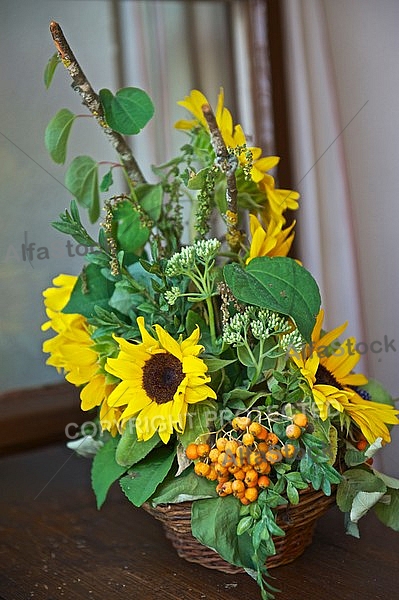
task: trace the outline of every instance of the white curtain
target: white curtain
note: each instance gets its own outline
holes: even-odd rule
[[[359,287],[359,277],[356,234],[353,221],[342,133],[352,122],[342,123],[339,117],[331,53],[322,2],[318,0],[283,0],[283,11],[290,118],[293,167],[296,185],[302,196],[298,215],[297,232],[299,254],[305,266],[312,272],[319,284],[326,315],[325,327],[332,328],[348,320],[347,333],[361,340],[365,339]],[[359,113],[353,115],[354,121],[360,114],[362,105]],[[362,368],[366,369],[366,361],[364,357]]]
[[[399,139],[397,101],[399,86],[397,25],[399,17],[398,0],[383,0],[378,3],[368,0],[282,0],[285,54],[290,112],[290,123],[293,163],[298,188],[302,195],[297,231],[300,257],[320,282],[328,329],[348,320],[347,334],[354,335],[362,344],[363,356],[358,368],[368,376],[380,380],[396,399],[399,395],[399,374],[397,366],[399,327],[397,300],[399,293],[399,279],[397,275],[397,233],[399,218],[399,205],[397,201],[397,166],[399,159]],[[399,476],[399,430],[395,429],[392,443],[379,454],[379,466],[386,472]]]

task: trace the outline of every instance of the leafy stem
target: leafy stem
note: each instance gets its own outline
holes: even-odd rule
[[[135,183],[145,183],[145,179],[124,137],[119,133],[113,130],[106,122],[103,108],[98,95],[93,89],[91,85],[75,57],[67,41],[59,24],[53,21],[50,24],[50,31],[61,61],[69,73],[73,81],[72,88],[80,94],[84,104],[96,119],[101,128],[113,147],[120,157],[122,162],[131,181]]]

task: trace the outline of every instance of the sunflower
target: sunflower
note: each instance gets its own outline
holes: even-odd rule
[[[296,210],[299,206],[298,202],[300,195],[297,191],[276,188],[275,180],[269,173],[264,173],[262,179],[258,181],[258,187],[266,195],[269,204],[267,212],[269,217],[278,220],[282,218],[282,214],[287,210]]]
[[[322,325],[325,311],[321,310],[318,315],[312,334],[312,343],[306,346],[302,355],[292,353],[292,358],[309,384],[317,407],[322,420],[327,420],[330,406],[349,417],[359,428],[366,439],[370,444],[380,437],[385,442],[390,442],[390,435],[387,424],[398,424],[397,411],[390,405],[363,399],[356,391],[356,387],[367,384],[367,379],[364,375],[352,373],[360,358],[360,354],[355,350],[356,342],[355,338],[349,338],[337,347],[333,348],[332,344],[342,333],[348,324],[346,323],[329,332],[322,333]]]
[[[250,217],[250,232],[252,237],[249,254],[246,262],[249,263],[253,258],[263,256],[287,256],[292,244],[295,233],[291,231],[295,225],[294,221],[289,227],[284,230],[282,229],[283,221],[277,222],[271,220],[266,230],[262,226],[256,216],[251,214]]]
[[[122,426],[129,419],[135,415],[137,436],[139,440],[148,440],[158,431],[163,442],[167,444],[174,429],[181,434],[185,430],[188,405],[203,401],[208,398],[216,399],[216,394],[207,384],[211,379],[206,375],[207,366],[198,356],[203,349],[198,343],[200,332],[198,327],[186,340],[175,341],[160,325],[155,325],[157,340],[146,331],[143,317],[138,317],[137,322],[142,339],[141,343],[131,343],[122,338],[116,338],[120,348],[118,358],[108,358],[106,367],[107,371],[122,380],[108,398],[108,403],[114,407],[126,406],[121,416]]]
[[[62,311],[68,302],[78,277],[61,274],[52,280],[55,287],[49,288],[43,292],[46,313],[50,320],[41,326],[44,331],[51,329],[56,332],[55,336],[43,343],[43,352],[51,354],[45,363],[54,366],[58,372],[64,371],[66,380],[77,387],[84,386],[80,394],[82,410],[86,411],[101,405],[100,420],[103,429],[110,431],[112,435],[116,435],[116,424],[120,416],[120,408],[116,411],[107,405],[106,399],[115,386],[107,384],[105,375],[101,371],[99,363],[99,356],[93,347],[92,329],[83,315],[62,313]]]

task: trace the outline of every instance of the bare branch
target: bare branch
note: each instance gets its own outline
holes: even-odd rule
[[[96,119],[110,143],[118,154],[124,167],[129,177],[133,183],[144,183],[145,179],[133,155],[131,150],[123,136],[109,127],[106,122],[102,106],[98,96],[93,89],[86,77],[74,55],[58,23],[52,21],[50,24],[50,31],[61,60],[71,77],[73,89],[80,94],[84,104]]]

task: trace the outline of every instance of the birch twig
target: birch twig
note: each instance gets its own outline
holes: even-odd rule
[[[53,21],[50,24],[50,32],[62,62],[72,78],[72,86],[74,90],[80,94],[84,104],[96,119],[110,143],[118,154],[129,178],[134,183],[145,183],[145,179],[133,155],[131,150],[123,136],[109,127],[106,122],[103,109],[98,96],[92,87],[75,57],[65,37],[59,24]]]
[[[215,116],[209,103],[202,106],[202,111],[207,122],[210,132],[212,144],[215,151],[217,164],[226,177],[226,200],[227,204],[226,219],[227,230],[226,239],[230,247],[233,251],[237,251],[240,247],[242,235],[237,227],[238,223],[237,200],[237,189],[235,173],[238,165],[238,158],[234,155],[229,153],[217,124]]]

